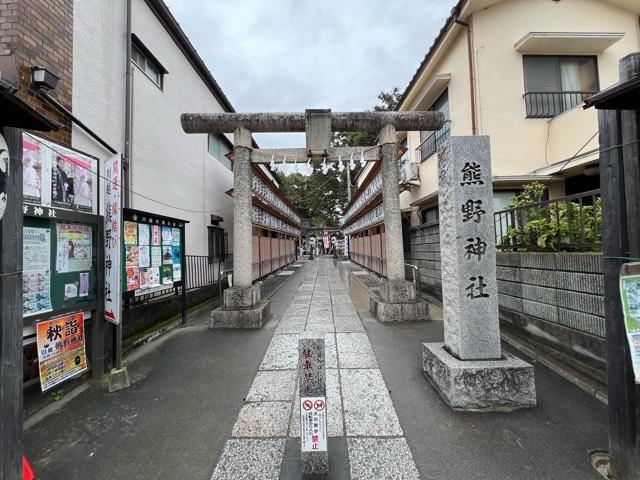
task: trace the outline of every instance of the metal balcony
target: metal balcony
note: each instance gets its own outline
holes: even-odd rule
[[[566,111],[574,108],[584,103],[584,100],[597,92],[567,91],[560,91],[558,92],[526,92],[524,96],[526,108],[526,114],[527,118],[552,118]]]
[[[423,162],[437,151],[437,148],[450,137],[450,130],[451,120],[446,120],[440,130],[434,132],[419,145],[416,150],[417,155],[421,162]]]

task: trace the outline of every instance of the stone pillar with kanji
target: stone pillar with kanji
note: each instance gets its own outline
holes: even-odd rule
[[[444,329],[444,343],[423,344],[423,365],[425,373],[452,408],[459,410],[511,410],[535,405],[535,389],[532,365],[501,351],[497,282],[496,277],[496,253],[490,147],[489,136],[451,137],[438,151],[440,240],[441,254]]]

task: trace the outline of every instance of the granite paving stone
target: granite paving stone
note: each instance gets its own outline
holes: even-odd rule
[[[255,480],[275,480],[279,478],[281,465],[285,447],[285,439],[229,439],[226,444],[221,457],[216,467],[211,480],[236,480],[242,478],[249,478]]]
[[[284,334],[282,335],[274,335],[266,353],[260,368],[262,370],[293,369],[297,369],[298,349],[297,344],[299,335],[295,334]]]
[[[232,431],[232,437],[286,437],[291,409],[292,404],[289,400],[288,402],[265,402],[249,403],[244,405],[241,410]]]
[[[339,364],[340,368],[377,368],[378,364],[366,333],[336,333]]]
[[[383,439],[373,438],[350,438],[347,440],[351,475],[352,480],[368,480],[372,479],[399,480],[419,480],[419,475],[407,443],[404,438],[387,438]]]
[[[403,432],[381,373],[378,369],[340,369],[346,436],[402,436]]]
[[[296,370],[276,370],[272,371],[259,371],[254,380],[246,400],[248,402],[281,401],[289,401],[293,400],[296,377]]]

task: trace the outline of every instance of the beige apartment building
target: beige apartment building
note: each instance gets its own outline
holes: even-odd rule
[[[491,143],[495,209],[500,211],[523,184],[536,180],[548,185],[551,199],[599,188],[598,164],[599,156],[597,113],[594,109],[582,110],[583,99],[615,83],[618,78],[618,61],[627,54],[640,50],[640,0],[459,0],[406,89],[397,109],[403,111],[437,110],[444,112],[447,122],[439,132],[411,132],[399,138],[409,150],[403,158],[401,206],[413,225],[437,221],[438,185],[436,148],[451,135],[489,135]],[[366,182],[367,171],[358,180]]]

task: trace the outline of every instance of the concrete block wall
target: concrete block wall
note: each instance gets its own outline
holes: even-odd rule
[[[551,253],[499,252],[496,259],[500,317],[503,332],[517,336],[573,368],[604,384],[606,377],[606,349],[603,298],[604,292],[601,253]],[[426,224],[412,228],[410,235],[410,251],[406,253],[406,262],[418,266],[421,291],[433,297],[442,299],[438,224]]]
[[[405,262],[414,265],[418,267],[419,280],[422,290],[435,297],[441,298],[442,279],[440,249],[440,241],[439,228],[437,223],[431,223],[418,226],[411,229],[410,238],[410,250],[405,253]]]

